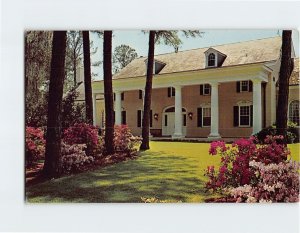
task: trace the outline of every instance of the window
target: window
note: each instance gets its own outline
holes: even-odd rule
[[[210,84],[203,84],[205,85],[200,85],[200,95],[210,95],[211,89],[211,88]]]
[[[295,100],[293,101],[289,104],[289,121],[290,121],[298,125],[298,126],[300,125],[299,114],[299,101]]]
[[[249,81],[241,81],[240,84],[240,88],[241,92],[248,92],[249,90]]]
[[[250,106],[240,106],[239,109],[239,126],[250,126]]]
[[[203,125],[204,127],[212,125],[211,124],[211,108],[207,107],[206,108],[202,108],[202,119]]]
[[[175,95],[175,88],[173,87],[169,87],[168,90],[168,97],[174,97]]]
[[[208,67],[214,67],[215,65],[215,63],[216,57],[214,53],[210,53],[208,56]]]
[[[197,109],[197,127],[206,127],[211,126],[211,109],[210,107],[206,107],[200,108],[202,107],[198,108]]]
[[[121,99],[123,102],[124,98],[124,92],[122,92],[121,95]]]

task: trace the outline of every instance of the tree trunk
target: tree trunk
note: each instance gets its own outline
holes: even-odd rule
[[[142,124],[142,143],[140,147],[141,150],[146,150],[150,149],[149,143],[150,123],[150,117],[151,101],[152,89],[153,71],[154,59],[155,39],[155,31],[150,31],[149,36],[149,45],[148,56],[147,73],[145,89],[144,104],[144,108]]]
[[[64,76],[65,64],[66,42],[66,31],[54,31],[53,36],[52,56],[51,61],[50,83],[49,86],[48,109],[48,115],[46,141],[45,163],[44,164],[43,173],[45,177],[50,178],[59,177],[61,170],[61,113],[63,92]]]
[[[276,121],[277,135],[283,135],[285,145],[287,142],[287,125],[288,107],[289,85],[289,79],[293,69],[293,59],[291,58],[292,44],[292,30],[283,30],[282,37],[282,48],[281,63],[279,77],[279,83],[278,100],[276,114]]]
[[[103,55],[104,56],[103,60],[104,78],[104,86],[105,108],[105,144],[106,154],[113,154],[114,152],[114,131],[113,102],[112,76],[112,31],[104,31]]]
[[[74,84],[74,88],[77,84],[77,80],[76,79],[77,74],[76,67],[77,69],[77,65],[76,62],[77,64],[76,57],[76,49],[74,49],[73,56],[73,68],[74,78],[73,76]]]
[[[83,40],[84,60],[84,78],[85,94],[86,114],[86,122],[89,124],[93,124],[93,108],[92,95],[91,76],[91,72],[90,53],[90,48],[89,31],[84,31],[82,32],[83,36]]]

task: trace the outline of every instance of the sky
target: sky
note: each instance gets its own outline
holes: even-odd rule
[[[203,30],[203,34],[202,37],[192,38],[185,38],[180,32],[179,34],[183,44],[179,47],[179,51],[225,44],[271,37],[277,36],[281,36],[281,30],[273,30],[269,29],[267,30]],[[148,33],[145,33],[140,30],[117,30],[113,32],[113,36],[112,49],[122,44],[128,45],[136,50],[138,56],[147,56],[148,48]],[[103,44],[103,40],[99,38],[95,35],[91,34],[91,40],[93,40],[95,45],[98,49],[97,53],[92,56],[92,61],[103,60],[102,56]],[[174,48],[173,47],[160,44],[155,46],[155,54],[158,54],[174,52]],[[298,31],[293,31],[293,39],[294,47],[296,52],[296,56],[299,57],[299,35]],[[99,80],[103,79],[103,67],[101,66],[99,67],[93,67],[92,69],[93,73],[98,73],[98,77],[95,78],[95,80]]]

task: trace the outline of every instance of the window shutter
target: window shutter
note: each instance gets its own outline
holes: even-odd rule
[[[253,124],[253,105],[251,105],[250,108],[250,125],[252,128]]]
[[[252,92],[253,90],[253,83],[250,79],[249,84],[249,92]]]
[[[234,106],[233,109],[233,123],[234,127],[240,126],[239,125],[239,107],[238,106]]]
[[[122,111],[122,124],[125,125],[126,125],[126,111]]]
[[[141,110],[138,110],[137,113],[137,127],[141,127]]]
[[[124,100],[124,92],[122,92],[121,95],[121,100]]]
[[[198,127],[202,127],[202,108],[198,108],[197,111],[197,125]]]
[[[236,92],[239,93],[240,91],[240,82],[236,82]]]
[[[143,93],[143,91],[141,90],[139,90],[139,99],[140,99],[144,98],[142,97]]]
[[[168,97],[171,97],[171,91],[172,91],[170,86],[168,89]]]
[[[203,95],[203,89],[204,85],[200,85],[200,95]]]
[[[116,97],[115,93],[113,93],[113,99],[115,102]]]
[[[113,111],[113,121],[115,125],[115,111]]]
[[[150,127],[152,127],[152,110],[150,110]]]

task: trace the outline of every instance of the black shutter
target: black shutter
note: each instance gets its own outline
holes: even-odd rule
[[[141,127],[141,110],[138,110],[137,113],[137,127]]]
[[[150,127],[152,127],[152,110],[150,110]]]
[[[113,111],[113,121],[115,125],[115,111]]]
[[[171,87],[169,87],[168,90],[168,97],[171,97]]]
[[[233,123],[234,127],[240,126],[239,125],[239,106],[234,106],[233,109]]]
[[[250,125],[252,128],[253,124],[253,105],[251,105],[250,108]]]
[[[203,89],[204,85],[200,85],[200,95],[203,95]]]
[[[122,92],[121,95],[121,100],[124,100],[124,92]]]
[[[202,108],[198,108],[197,111],[197,125],[198,127],[202,127]]]
[[[122,124],[124,125],[128,124],[126,122],[126,111],[122,111]]]
[[[236,82],[236,92],[239,93],[240,91],[240,82]]]
[[[116,97],[115,93],[113,93],[113,99],[115,102]]]
[[[143,93],[143,91],[141,90],[139,90],[139,99],[140,99],[144,98],[142,97]]]
[[[250,79],[249,84],[249,92],[252,92],[253,90],[253,83]]]

